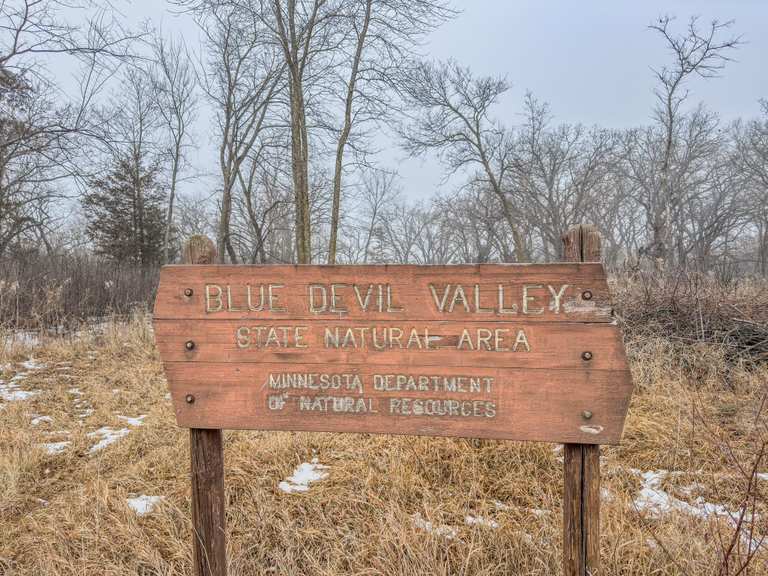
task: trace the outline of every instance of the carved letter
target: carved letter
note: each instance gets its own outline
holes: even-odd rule
[[[435,304],[440,312],[445,312],[445,306],[450,289],[451,285],[449,284],[445,287],[443,295],[441,299],[438,298],[434,285],[429,284],[429,288],[433,297]]]
[[[250,328],[243,326],[237,329],[236,334],[236,343],[239,348],[248,348],[250,344]]]
[[[457,285],[455,290],[454,295],[449,307],[449,312],[453,312],[456,303],[460,300],[463,304],[466,312],[470,312],[470,308],[466,296],[465,292],[462,285]]]
[[[294,329],[294,340],[296,348],[307,348],[308,346],[304,341],[304,336],[303,331],[306,331],[308,328],[305,326],[296,326]]]
[[[504,308],[504,289],[503,285],[499,284],[498,287],[498,312],[501,314],[517,314],[517,305],[513,304],[511,308]]]
[[[547,286],[550,293],[553,299],[550,303],[550,310],[554,312],[555,314],[559,314],[560,310],[560,303],[561,299],[569,285],[566,284],[561,286],[559,291],[555,292],[555,291],[551,285]]]
[[[457,345],[457,349],[462,349],[466,344],[469,350],[474,350],[474,347],[471,338],[467,329],[463,329],[460,339]]]
[[[494,310],[490,308],[482,308],[480,301],[480,287],[478,284],[474,284],[475,308],[475,313],[493,313]]]
[[[252,291],[249,283],[247,286],[247,293],[248,309],[251,311],[262,311],[264,306],[265,296],[264,286],[263,284],[259,286],[260,297],[258,306],[254,306],[252,302]]]
[[[233,305],[233,301],[231,291],[231,286],[227,284],[227,310],[231,312],[237,312],[244,311],[244,309],[238,308]]]
[[[365,299],[362,298],[358,287],[356,284],[353,284],[353,289],[355,293],[358,303],[363,311],[367,311],[370,300],[373,290],[373,284],[369,284],[366,294]]]
[[[206,313],[218,312],[223,309],[222,292],[221,286],[210,284],[206,286]],[[216,308],[212,307],[212,302],[216,302]],[[216,294],[212,294],[212,290],[217,290]]]
[[[316,284],[313,284],[308,286],[309,294],[309,311],[316,314],[320,313],[325,312],[327,308],[327,298],[325,286]],[[319,290],[322,297],[322,305],[318,306],[315,299],[315,290]]]
[[[346,307],[340,305],[339,302],[340,296],[336,292],[337,289],[340,290],[348,286],[345,284],[337,283],[339,284],[331,284],[331,297],[330,312],[337,313],[342,313],[348,311]]]
[[[535,296],[528,296],[528,290],[531,289],[542,288],[542,285],[523,285],[522,310],[522,314],[535,315],[541,314],[544,312],[544,308],[532,309],[529,308],[529,302],[532,302],[535,298]]]
[[[283,312],[287,311],[286,309],[278,306],[277,307],[278,295],[273,293],[273,291],[285,286],[281,284],[271,284],[268,286],[269,306],[270,311],[275,312]]]
[[[524,330],[522,329],[518,331],[516,339],[513,347],[513,351],[517,351],[518,347],[520,344],[524,345],[527,352],[531,352],[531,348]]]
[[[398,307],[393,304],[393,300],[392,289],[391,285],[387,284],[386,288],[387,300],[387,312],[403,312],[403,307]]]

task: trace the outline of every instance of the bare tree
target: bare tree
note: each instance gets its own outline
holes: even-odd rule
[[[248,180],[240,171],[260,138],[264,137],[271,105],[282,80],[283,64],[276,50],[263,43],[259,33],[263,28],[259,19],[246,17],[254,14],[229,6],[214,6],[212,10],[204,12],[198,21],[206,36],[209,53],[209,61],[204,80],[205,92],[215,108],[219,134],[219,164],[222,176],[222,187],[217,247],[220,260],[224,260],[226,254],[232,262],[238,261],[230,237],[233,197],[239,178],[241,183]]]
[[[685,82],[692,76],[707,78],[717,77],[731,59],[728,54],[742,43],[738,37],[721,37],[732,26],[732,22],[720,22],[715,20],[702,30],[696,17],[690,19],[685,33],[675,34],[671,28],[673,19],[666,15],[648,27],[661,35],[672,55],[672,64],[654,72],[658,85],[655,91],[657,102],[655,118],[663,142],[659,160],[659,177],[657,185],[652,188],[647,201],[649,212],[649,222],[652,238],[647,253],[658,262],[666,261],[672,247],[673,222],[675,213],[679,211],[683,200],[681,187],[676,186],[681,176],[679,168],[676,164],[679,154],[680,124],[686,122],[686,115],[681,108],[689,94]]]
[[[744,184],[748,189],[750,193],[745,206],[750,216],[755,232],[755,256],[758,272],[764,276],[768,275],[768,101],[761,100],[762,118],[743,123],[739,122],[735,127],[736,153],[736,159],[739,169],[746,179]]]
[[[103,127],[94,113],[96,99],[120,64],[131,57],[131,43],[140,36],[128,33],[98,2],[65,2],[57,0],[21,0],[0,3],[0,151],[0,254],[12,244],[26,238],[51,249],[48,237],[56,220],[56,208],[89,177],[94,148],[103,144],[105,137]],[[44,63],[52,54],[68,58],[80,67],[76,94],[68,94],[50,77]],[[66,19],[74,14],[82,19],[75,24]]]
[[[376,169],[370,169],[363,174],[362,183],[354,204],[347,214],[348,223],[339,246],[339,253],[344,262],[355,263],[367,263],[371,261],[383,262],[385,259],[382,253],[376,249],[376,239],[380,234],[384,219],[390,206],[398,202],[400,192],[396,185],[397,174],[391,171]]]
[[[345,4],[346,13],[340,23],[347,31],[349,49],[342,43],[341,50],[349,54],[337,82],[343,97],[343,115],[340,127],[337,132],[333,183],[333,197],[328,254],[328,264],[334,264],[336,260],[342,192],[342,182],[345,166],[345,155],[353,130],[363,131],[367,125],[375,122],[380,123],[392,115],[393,103],[389,97],[394,70],[401,67],[413,57],[413,51],[421,37],[436,27],[453,14],[442,0],[353,0]]]
[[[488,186],[498,200],[513,238],[515,257],[518,261],[526,261],[529,255],[521,228],[522,223],[514,208],[506,187],[510,173],[512,149],[512,138],[510,132],[490,117],[490,109],[508,89],[508,83],[502,78],[474,78],[470,71],[452,61],[439,64],[422,63],[403,77],[402,88],[407,103],[414,111],[411,115],[412,122],[402,130],[403,146],[411,155],[419,155],[431,150],[437,151],[452,173],[465,169],[476,169],[474,180]]]
[[[38,57],[42,55],[61,54],[88,58],[94,56],[122,59],[130,56],[131,41],[142,38],[143,34],[131,34],[115,19],[110,17],[111,5],[90,0],[12,0],[0,2],[0,50],[0,69],[9,70],[18,75],[33,70]],[[81,18],[76,24],[66,20],[66,14],[75,14]]]
[[[153,45],[155,65],[153,70],[155,95],[158,102],[158,111],[161,116],[169,140],[166,153],[170,160],[169,188],[163,244],[163,262],[168,263],[174,217],[174,206],[179,178],[185,159],[185,151],[190,144],[189,140],[191,126],[195,119],[197,110],[196,80],[195,72],[186,47],[181,41],[168,41],[161,34],[155,37]]]
[[[606,200],[601,196],[607,192],[605,184],[609,173],[610,158],[613,150],[613,139],[610,132],[596,128],[590,131],[579,125],[564,124],[550,128],[551,118],[548,105],[540,103],[528,92],[524,103],[525,122],[518,132],[511,162],[511,193],[516,199],[516,205],[525,216],[528,230],[539,230],[544,259],[549,260],[562,258],[562,235],[573,225],[594,219],[596,205]]]

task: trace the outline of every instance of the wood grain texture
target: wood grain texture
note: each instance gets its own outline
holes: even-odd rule
[[[346,365],[493,367],[550,369],[555,368],[590,368],[594,370],[624,370],[627,364],[620,333],[615,326],[607,324],[517,322],[513,323],[439,322],[347,322],[334,320],[317,323],[288,323],[277,321],[248,322],[227,320],[157,320],[154,325],[156,342],[164,362],[191,362],[284,363],[287,370],[303,369],[307,365],[348,364]],[[325,348],[326,327],[333,337],[337,334],[342,338],[350,326],[354,329],[353,336],[358,347]],[[306,348],[293,347],[294,331],[286,326],[303,326],[301,342]],[[404,334],[399,342],[390,342],[384,330],[400,329]],[[282,341],[262,347],[271,327]],[[405,347],[412,329],[420,341],[412,340],[410,348]],[[520,330],[524,331],[525,343],[514,344]],[[590,350],[593,355],[589,362],[582,360],[582,353]],[[238,345],[238,331],[241,327],[247,329],[242,338]],[[462,332],[466,329],[471,341],[461,341]],[[431,339],[427,350],[425,340],[425,329]],[[189,341],[194,341],[194,348],[188,351],[185,345]],[[378,338],[375,346],[371,334],[374,328]],[[478,330],[485,339],[478,344]],[[283,335],[287,338],[288,348],[282,344]],[[256,329],[262,330],[258,339]]]
[[[170,385],[179,424],[187,427],[399,433],[589,443],[618,443],[632,386],[620,333],[612,318],[607,284],[602,264],[443,266],[196,266],[164,267],[155,308],[155,335]],[[429,385],[396,391],[377,389],[376,382],[386,377],[437,378],[493,378],[492,393],[467,393],[452,388],[432,389]],[[352,375],[359,376],[358,390],[300,389],[269,389],[275,379],[325,378]],[[309,402],[346,402],[366,401],[365,409],[331,411],[307,407]],[[478,403],[491,402],[490,414],[481,419],[456,414],[456,405],[468,402],[477,410]],[[400,414],[392,398],[402,400],[404,407],[416,406],[417,413]],[[190,393],[196,398],[192,405],[185,400]],[[583,418],[585,410],[594,414],[592,419]],[[269,284],[274,288],[270,309]],[[428,405],[433,413],[418,412]]]
[[[285,374],[285,366],[280,364],[179,363],[165,365],[179,426],[236,429],[285,430],[409,434],[437,436],[454,436],[541,441],[615,444],[619,442],[631,383],[628,371],[528,370],[478,368],[461,370],[451,367],[391,367],[389,371],[375,367],[319,366],[314,368],[314,387],[271,387],[270,375]],[[478,403],[480,416],[443,413],[449,400]],[[345,406],[333,407],[330,397],[371,400],[372,411],[351,411]],[[463,392],[444,390],[442,377],[458,376],[464,377]],[[408,389],[409,380],[398,386],[397,376],[427,377],[424,390]],[[409,399],[410,413],[392,412],[391,399]],[[321,388],[322,373],[338,376],[338,389]],[[363,394],[346,386],[356,376],[364,383]],[[328,408],[301,406],[302,399],[318,399]],[[286,403],[278,409],[269,409],[269,396],[281,398]],[[470,377],[480,382],[480,391],[471,392]],[[493,403],[493,418],[486,415],[485,402]],[[420,400],[424,411],[431,410],[432,414],[419,413],[414,400]],[[380,374],[378,391],[372,384],[374,374]],[[308,374],[297,367],[287,374]],[[194,403],[185,402],[186,394],[195,395]],[[586,409],[594,414],[588,421],[582,415]],[[493,378],[489,391],[483,378]],[[423,405],[433,400],[431,407]],[[389,386],[384,383],[390,375]]]
[[[565,576],[597,576],[600,571],[600,450],[598,445],[588,445],[584,442],[577,444],[565,444],[564,449],[563,572]],[[571,228],[563,237],[565,258],[572,261],[599,261],[601,246],[600,234],[594,226],[581,225]],[[627,403],[631,394],[631,382],[627,394]]]
[[[556,321],[613,322],[612,309],[605,273],[600,263],[583,264],[500,264],[440,266],[390,265],[370,266],[300,266],[280,265],[258,266],[167,266],[162,268],[154,312],[155,319],[274,319],[297,320],[339,319],[375,321],[382,320],[441,320],[508,321],[522,318],[532,321]],[[310,284],[340,284],[339,296],[348,309],[340,312],[327,311],[310,314],[307,304]],[[260,287],[270,284],[283,286],[275,289],[276,301],[286,312],[247,311],[247,285],[251,285],[253,305],[260,303]],[[431,283],[440,298],[448,287],[448,302],[454,293],[449,287],[461,285],[467,294],[470,311],[458,302],[452,312],[439,312],[429,288]],[[233,310],[206,312],[206,285],[214,285],[225,289],[229,285]],[[504,286],[504,307],[517,307],[517,313],[475,312],[474,288],[477,284],[480,289],[479,303],[482,308],[498,308],[498,285]],[[390,286],[394,307],[403,307],[401,311],[381,312],[376,309],[379,285]],[[560,310],[556,312],[546,306],[550,295],[546,286],[558,287],[569,285],[563,295]],[[532,308],[544,307],[540,314],[523,314],[521,298],[524,285],[529,287]],[[352,285],[357,286],[364,300],[368,286],[373,286],[368,311],[360,310]],[[591,292],[591,300],[585,300],[582,296],[585,291]],[[184,294],[187,289],[192,289],[191,297]]]
[[[190,432],[192,522],[193,526],[193,566],[195,576],[227,576],[226,552],[223,441],[222,431],[218,429],[210,430],[192,428]]]
[[[200,429],[190,428],[190,439],[191,506],[193,530],[193,568],[195,576],[227,576],[226,548],[226,525],[224,479],[223,434],[221,429]],[[183,254],[184,262],[190,265],[209,264],[215,261],[216,251],[213,242],[205,236],[192,236],[185,244]]]

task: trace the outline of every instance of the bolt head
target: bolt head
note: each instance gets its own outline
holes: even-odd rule
[[[191,394],[187,394],[185,397],[185,401],[189,404],[191,404],[195,402],[195,396]]]
[[[187,297],[191,297],[192,296],[194,292],[192,288],[186,288],[184,291],[184,295]]]
[[[588,410],[584,410],[582,413],[582,417],[587,420],[591,419],[593,415],[593,413],[592,412]]]
[[[592,299],[593,298],[593,294],[590,290],[586,290],[582,292],[582,299],[588,301]]]
[[[195,348],[195,344],[194,341],[190,340],[185,343],[185,347],[186,349],[191,351],[192,350]]]
[[[588,361],[592,360],[593,356],[592,352],[590,351],[584,351],[581,356],[582,360],[587,361]]]

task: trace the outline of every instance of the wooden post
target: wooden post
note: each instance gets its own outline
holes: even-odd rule
[[[190,434],[191,476],[191,500],[193,531],[193,567],[195,576],[227,576],[225,529],[226,525],[225,514],[223,440],[222,429],[199,429],[191,428]],[[216,250],[212,241],[205,236],[192,236],[185,245],[183,258],[184,264],[211,264],[215,262]]]
[[[563,572],[565,576],[596,576],[599,572],[599,551],[600,467],[600,454],[599,445],[574,444],[564,444],[564,493],[563,516],[564,531],[563,550]],[[582,225],[571,228],[563,237],[565,260],[571,262],[595,262],[601,259],[600,234],[594,226]]]

